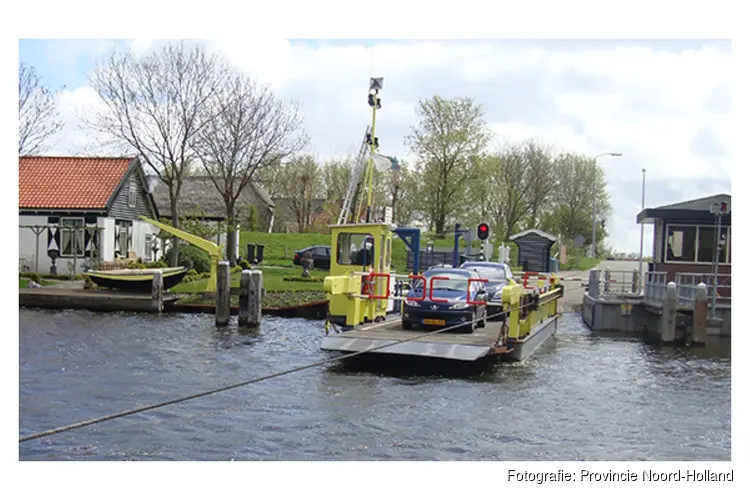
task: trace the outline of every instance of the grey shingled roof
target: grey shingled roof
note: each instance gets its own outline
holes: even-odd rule
[[[225,206],[221,195],[209,176],[190,176],[184,178],[178,203],[178,210],[180,214],[190,213],[199,207],[207,218],[222,219],[226,218]],[[265,189],[255,183],[249,183],[240,196],[237,203],[238,208],[245,207],[251,204],[258,206],[263,204],[271,210],[275,210],[275,205]],[[168,186],[158,179],[153,182],[153,196],[161,217],[171,217]]]

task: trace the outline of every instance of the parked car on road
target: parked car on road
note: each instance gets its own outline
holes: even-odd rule
[[[314,263],[314,267],[318,269],[330,269],[330,246],[310,246],[295,252],[293,259],[293,265],[301,265],[301,260],[305,252],[310,252]]]
[[[504,286],[508,284],[509,280],[513,278],[512,270],[508,264],[495,262],[481,261],[466,261],[460,268],[474,270],[480,277],[489,280],[484,284],[487,291],[487,301],[501,302],[502,298],[502,290]],[[501,318],[499,314],[502,309],[500,305],[488,305],[488,315],[490,320],[500,320]]]
[[[469,270],[457,268],[432,269],[424,273],[428,291],[423,290],[425,284],[421,279],[416,281],[406,296],[402,321],[403,328],[408,330],[415,326],[432,326],[443,327],[454,326],[467,323],[464,327],[456,330],[466,333],[473,333],[476,327],[482,328],[486,326],[487,310],[486,305],[475,305],[467,303],[467,298],[478,301],[486,300],[487,293],[482,283],[473,281],[469,289],[469,278],[479,279],[479,274]],[[433,277],[446,278],[432,281],[432,298],[438,300],[430,300],[430,282]],[[424,294],[425,300],[418,300]]]

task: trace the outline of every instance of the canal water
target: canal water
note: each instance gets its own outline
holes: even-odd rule
[[[427,373],[398,369],[334,365],[314,368],[195,400],[19,444],[20,460],[622,460],[730,460],[730,341],[717,338],[704,348],[654,347],[633,338],[618,338],[591,334],[576,314],[565,314],[560,322],[558,335],[526,362],[489,366],[479,373]],[[20,314],[20,435],[25,435],[95,417],[206,390],[325,359],[329,356],[319,350],[323,322],[265,317],[260,332],[240,331],[235,327],[216,328],[210,315],[99,314],[79,311],[56,312],[21,309]]]

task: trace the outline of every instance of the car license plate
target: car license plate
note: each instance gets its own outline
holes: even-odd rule
[[[446,321],[442,319],[424,319],[423,322],[425,325],[429,325],[444,326],[446,323]]]

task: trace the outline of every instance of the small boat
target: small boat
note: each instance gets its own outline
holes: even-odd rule
[[[170,268],[138,269],[130,269],[106,271],[90,271],[85,273],[97,286],[106,288],[145,293],[151,293],[154,272],[158,270],[162,272],[164,290],[167,290],[177,285],[184,277],[188,273],[188,268],[184,267],[174,267]]]

